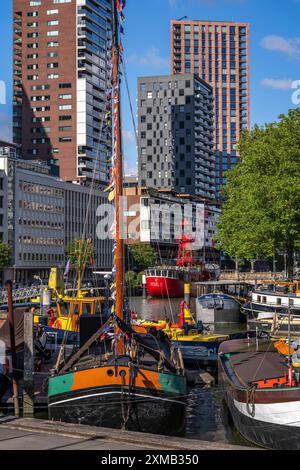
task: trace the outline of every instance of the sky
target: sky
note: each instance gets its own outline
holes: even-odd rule
[[[250,64],[251,106],[250,110],[251,124],[263,124],[277,119],[279,115],[298,105],[292,102],[292,82],[300,79],[300,0],[127,0],[125,11],[124,40],[125,61],[134,116],[136,120],[137,106],[137,77],[149,75],[161,75],[170,73],[170,20],[186,16],[191,20],[246,21],[250,23]],[[0,0],[0,89],[1,91],[1,80],[5,82],[7,91],[6,104],[3,104],[0,91],[0,137],[11,138],[11,80],[12,72],[11,55],[12,51],[11,36],[11,10],[12,0]],[[137,169],[137,160],[136,141],[127,92],[124,85],[125,81],[123,76],[123,93],[122,106],[124,150],[126,173],[134,173]]]

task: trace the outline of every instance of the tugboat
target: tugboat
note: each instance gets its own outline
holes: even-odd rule
[[[176,266],[159,266],[146,270],[146,287],[148,295],[153,297],[168,298],[179,298],[184,296],[184,285],[188,282],[191,286],[191,295],[195,297],[196,295],[196,283],[207,281],[211,278],[211,273],[205,269],[205,263],[201,262],[196,264],[193,260],[193,256],[191,248],[192,238],[187,235],[183,235],[179,240],[179,244],[178,253],[176,261]]]
[[[124,18],[123,11],[126,1],[112,0],[113,47],[112,51],[113,75],[113,89],[110,93],[113,98],[114,146],[115,152],[112,159],[112,169],[109,201],[115,201],[115,244],[114,248],[115,262],[112,272],[111,297],[113,301],[110,318],[61,368],[60,364],[50,377],[48,384],[49,418],[68,422],[163,434],[179,434],[185,427],[185,399],[187,392],[185,370],[176,349],[172,349],[167,337],[156,338],[151,335],[143,336],[133,331],[130,325],[125,321],[126,313],[124,268],[125,264],[124,243],[121,235],[122,219],[120,208],[120,199],[123,193],[122,146],[120,102],[120,61],[123,48],[119,38],[120,21]],[[114,328],[114,337],[107,351],[107,342],[102,339],[110,328]]]

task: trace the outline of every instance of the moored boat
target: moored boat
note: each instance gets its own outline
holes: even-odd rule
[[[49,400],[49,418],[74,423],[86,424],[105,427],[122,428],[143,432],[150,432],[164,434],[179,434],[185,426],[185,412],[186,380],[185,375],[181,373],[180,366],[176,369],[170,359],[168,343],[163,344],[156,339],[139,335],[122,323],[119,323],[124,332],[132,338],[130,349],[131,353],[116,357],[113,353],[106,355],[93,354],[78,360],[69,369],[68,364],[61,373],[49,378],[48,394]]]
[[[246,339],[225,342],[220,346],[218,364],[220,386],[223,391],[225,400],[233,420],[234,425],[241,435],[249,441],[264,448],[283,450],[300,449],[300,385],[295,378],[295,371],[288,361],[285,355],[279,353],[279,345],[268,340]]]
[[[122,236],[123,216],[120,209],[123,193],[123,159],[120,104],[121,100],[120,87],[120,62],[124,61],[123,46],[119,39],[120,22],[124,20],[123,9],[126,1],[111,0],[113,33],[112,62],[113,66],[112,89],[107,92],[108,107],[113,104],[114,150],[111,163],[112,168],[110,186],[106,189],[109,193],[108,201],[114,201],[115,209],[115,222],[113,226],[114,238],[114,262],[110,292],[112,301],[111,314],[108,321],[88,339],[82,347],[63,365],[57,361],[57,366],[48,382],[49,418],[73,423],[122,428],[139,431],[166,434],[178,434],[183,430],[185,423],[186,376],[182,361],[176,349],[172,348],[167,337],[162,337],[160,341],[151,335],[140,336],[125,322],[127,311],[127,304],[124,297],[125,285],[124,269],[125,265],[124,241]],[[105,340],[106,333],[112,328],[114,333],[109,346]],[[63,353],[58,357],[63,359]]]
[[[250,301],[243,305],[242,312],[246,317],[249,328],[254,328],[263,329],[274,333],[287,334],[289,326],[289,309],[291,309],[290,322],[291,331],[300,333],[300,280],[292,282],[282,282],[278,281],[262,285],[252,292]]]
[[[241,304],[239,300],[227,294],[221,293],[213,293],[204,295],[196,299],[196,316],[197,320],[207,324],[239,324],[245,322],[245,318],[241,312]]]

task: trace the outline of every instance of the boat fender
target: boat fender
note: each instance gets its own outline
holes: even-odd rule
[[[129,355],[132,360],[136,360],[138,352],[138,349],[137,344],[135,340],[134,339],[131,343],[131,346],[129,351]]]
[[[293,369],[291,365],[289,365],[288,370],[288,383],[290,388],[291,386],[291,388],[296,386],[295,377],[294,378],[294,373]]]
[[[61,321],[57,319],[54,324],[54,327],[58,329],[62,329],[62,325]]]
[[[255,393],[256,387],[255,385],[250,387],[247,390],[247,403],[246,408],[247,406],[247,411],[252,418],[256,417],[255,416]]]

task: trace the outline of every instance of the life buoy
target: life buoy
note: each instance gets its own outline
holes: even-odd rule
[[[54,324],[54,327],[58,329],[62,329],[62,324],[60,320],[58,319],[57,319]]]

